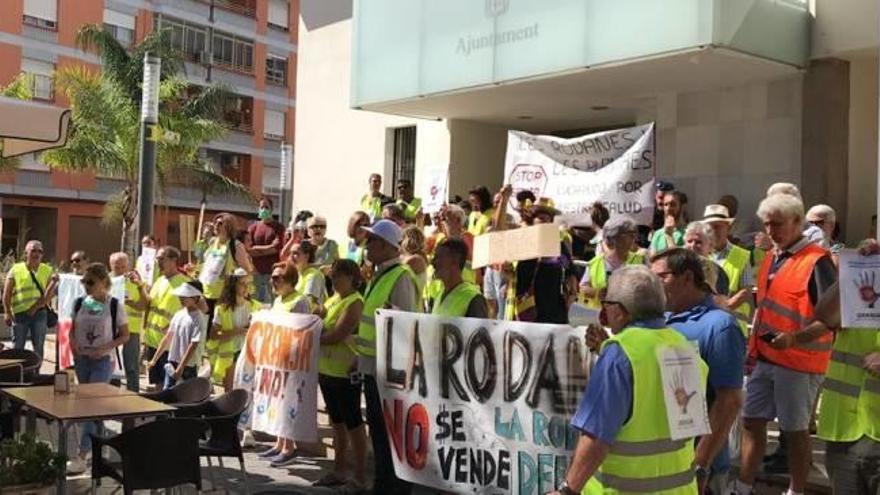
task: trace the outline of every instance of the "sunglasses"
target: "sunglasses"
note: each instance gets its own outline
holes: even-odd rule
[[[80,258],[74,258],[69,261],[72,263],[79,263],[83,260]]]
[[[326,229],[326,225],[313,225],[308,228],[312,229]]]
[[[95,281],[91,279],[84,279],[83,281],[82,279],[82,284],[87,287],[92,287],[94,284],[95,286]]]
[[[274,282],[282,281],[284,277],[280,275],[272,275],[271,277],[271,281]]]

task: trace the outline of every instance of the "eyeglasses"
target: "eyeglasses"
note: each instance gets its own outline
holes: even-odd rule
[[[72,263],[80,263],[82,260],[83,262],[82,258],[73,258],[69,261]]]
[[[608,305],[615,306],[623,306],[621,302],[610,300],[600,300],[600,305],[604,306]]]
[[[282,281],[284,277],[281,275],[273,275],[270,277],[272,282],[277,282]]]
[[[825,221],[824,219],[819,219],[815,220],[808,220],[809,223],[815,226],[820,226],[824,225]]]
[[[313,229],[322,229],[320,230],[326,229],[326,225],[313,225],[308,228]]]
[[[95,281],[91,279],[83,279],[82,282],[83,285],[87,287],[92,287],[95,283]]]
[[[674,275],[674,271],[668,270],[666,271],[655,273],[655,275],[659,278],[664,280],[668,277]]]
[[[41,249],[33,248],[29,251],[32,252],[38,253],[42,253],[45,252]]]

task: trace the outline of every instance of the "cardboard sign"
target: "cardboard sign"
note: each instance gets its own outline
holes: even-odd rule
[[[180,245],[181,250],[187,252],[192,250],[192,245],[194,244],[195,240],[196,219],[194,215],[179,215],[179,223]]]
[[[490,264],[539,258],[559,256],[561,251],[559,228],[553,224],[543,224],[524,228],[490,233],[478,236],[474,240],[473,257],[472,264],[474,268],[479,268]]]
[[[396,476],[449,493],[505,493],[537,495],[553,491],[563,478],[581,434],[570,423],[586,385],[589,353],[583,346],[583,331],[567,326],[466,318],[448,318],[415,313],[381,310],[376,317],[377,340],[376,375]]]

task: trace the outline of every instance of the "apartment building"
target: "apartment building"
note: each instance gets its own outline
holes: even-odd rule
[[[267,195],[278,203],[280,196],[281,143],[293,141],[296,86],[298,0],[4,0],[0,21],[0,85],[5,85],[22,72],[33,74],[35,99],[62,105],[68,104],[62,93],[53,86],[52,73],[59,68],[80,65],[100,68],[99,58],[76,47],[75,35],[84,24],[103,24],[125,46],[139,41],[156,28],[169,31],[171,43],[185,55],[185,76],[197,92],[199,86],[222,82],[236,94],[223,118],[231,130],[222,140],[207,143],[201,152],[215,170],[248,187],[255,196]],[[49,259],[62,260],[74,250],[82,249],[99,260],[118,247],[119,227],[109,228],[101,224],[102,209],[108,198],[122,188],[122,182],[113,178],[49,170],[37,156],[26,156],[16,172],[0,176],[0,209],[3,219],[2,252],[23,248],[23,241],[32,238],[43,240]],[[179,215],[197,215],[202,198],[201,191],[171,186],[156,213],[155,230],[162,243],[179,244]],[[227,211],[253,218],[253,205],[232,198],[207,196],[207,212]]]

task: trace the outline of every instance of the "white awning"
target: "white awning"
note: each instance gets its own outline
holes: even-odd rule
[[[5,97],[0,97],[0,156],[6,158],[63,146],[67,143],[68,130],[72,111],[66,108],[42,104]]]

